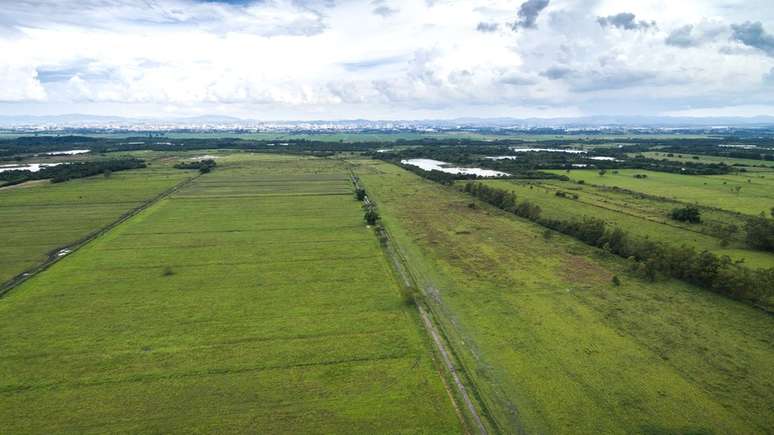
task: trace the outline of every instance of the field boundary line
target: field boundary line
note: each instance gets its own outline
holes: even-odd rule
[[[642,215],[640,215],[623,210],[581,200],[576,200],[580,203],[605,210],[615,213],[619,213],[633,218],[640,219],[653,223],[666,226],[677,229],[683,230],[715,239],[719,239],[719,238],[711,234],[694,229],[680,226],[664,220],[658,220],[658,218]],[[718,212],[732,213],[727,210],[719,209],[715,209],[701,205],[698,206]],[[551,187],[547,186],[540,186],[547,190],[556,191],[560,191],[559,187]],[[605,197],[596,193],[583,191],[589,195],[605,199]],[[684,204],[689,206],[694,204],[692,204],[675,200],[675,204]]]
[[[61,246],[53,250],[48,253],[48,258],[42,263],[17,275],[4,283],[0,284],[0,298],[5,296],[21,284],[31,278],[44,271],[57,262],[62,259],[69,256],[93,240],[115,228],[158,202],[198,179],[202,174],[201,173],[182,181],[144,202],[137,207],[126,212],[121,215],[117,219],[103,227],[96,230],[82,238],[67,245]],[[63,251],[67,251],[64,255],[60,255]]]
[[[447,348],[448,339],[435,323],[432,315],[427,312],[420,302],[414,299],[419,314],[426,332],[433,343],[442,360],[442,364],[454,384],[458,396],[463,402],[468,415],[472,418],[478,433],[482,435],[490,434],[484,423],[459,374],[457,358]],[[376,230],[381,240],[380,244],[385,255],[391,262],[393,271],[400,279],[407,290],[418,289],[416,282],[408,267],[408,262],[398,251],[390,233],[383,225],[379,225]],[[460,413],[460,408],[454,396],[449,389],[447,380],[445,376],[441,377],[455,409]],[[359,178],[351,168],[350,170],[352,182],[355,188],[360,188]],[[466,431],[470,430],[466,427],[470,424],[467,419],[461,418]],[[485,409],[484,404],[477,401],[481,407]],[[467,378],[464,374],[465,369],[462,368],[463,376]]]

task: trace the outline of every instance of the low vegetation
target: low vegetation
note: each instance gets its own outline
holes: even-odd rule
[[[426,181],[394,165],[362,161],[357,171],[364,185],[379,204],[383,222],[405,254],[426,300],[445,330],[478,397],[503,432],[548,433],[657,433],[764,432],[773,424],[767,404],[774,399],[771,388],[772,318],[761,310],[703,290],[679,280],[663,279],[651,282],[632,270],[629,262],[557,232],[546,240],[544,227],[484,205],[472,207],[470,199],[464,192]],[[569,207],[577,201],[560,198]]]
[[[668,244],[635,237],[618,227],[609,228],[601,219],[588,218],[580,220],[573,219],[565,220],[540,218],[540,207],[528,201],[518,201],[515,193],[491,187],[481,183],[469,182],[464,185],[464,191],[500,209],[517,215],[549,228],[574,237],[590,245],[631,260],[633,269],[652,282],[661,274],[684,280],[716,292],[735,298],[750,301],[774,312],[774,267],[764,270],[753,270],[734,262],[728,256],[720,257],[708,251],[698,252],[693,248],[684,246],[676,247]]]
[[[0,181],[6,182],[2,185],[13,185],[32,180],[49,179],[54,183],[58,183],[68,181],[72,179],[83,178],[101,174],[108,176],[114,172],[136,169],[145,168],[146,166],[145,162],[139,159],[131,158],[123,158],[121,159],[115,159],[67,163],[44,167],[38,171],[34,172],[27,170],[17,170],[0,172]]]
[[[26,270],[33,269],[51,257],[56,257],[61,249],[85,238],[178,184],[190,178],[188,174],[167,167],[155,166],[142,169],[121,171],[108,178],[100,175],[55,184],[44,182],[28,186],[17,186],[0,190],[0,219],[3,225],[3,243],[0,247],[0,286]]]
[[[237,155],[220,160],[218,170],[193,182],[53,265],[0,299],[0,374],[0,426],[5,433],[281,433],[427,433],[450,434],[463,432],[413,308],[406,305],[373,231],[366,228],[344,166],[340,162],[295,157]]]

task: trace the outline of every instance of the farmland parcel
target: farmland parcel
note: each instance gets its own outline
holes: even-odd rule
[[[428,303],[448,334],[486,408],[504,432],[549,433],[767,433],[774,424],[771,405],[774,401],[774,321],[768,313],[674,280],[644,281],[628,272],[627,262],[559,234],[547,237],[544,228],[484,204],[452,187],[441,186],[388,163],[359,160],[357,171],[367,191],[378,204],[386,227],[390,230],[411,265]]]
[[[217,171],[201,177],[13,290],[0,303],[0,425],[6,433],[206,432],[267,433],[459,433],[461,427],[413,310],[402,301],[397,283],[371,230],[365,227],[344,168],[336,161],[273,156],[255,157],[236,156],[219,161]]]

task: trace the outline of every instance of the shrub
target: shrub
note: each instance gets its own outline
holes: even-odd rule
[[[701,214],[700,210],[696,207],[692,206],[685,206],[687,207],[673,209],[671,213],[671,218],[678,221],[692,223],[701,223]]]
[[[370,225],[375,225],[380,218],[379,214],[378,213],[374,207],[368,207],[365,213],[364,218],[367,224]]]
[[[768,219],[763,216],[758,217],[751,217],[746,224],[746,243],[750,246],[756,249],[770,251],[774,251],[774,221]]]

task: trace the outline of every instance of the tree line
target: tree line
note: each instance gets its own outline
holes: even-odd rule
[[[211,170],[215,168],[216,164],[215,160],[211,159],[207,159],[198,161],[190,162],[183,162],[175,164],[173,168],[180,169],[194,169],[198,170],[202,174],[211,172]]]
[[[4,181],[4,186],[22,183],[30,180],[49,179],[54,183],[64,182],[72,179],[81,178],[102,174],[109,176],[114,172],[134,169],[145,168],[146,164],[143,160],[134,158],[124,158],[105,160],[68,163],[45,167],[36,172],[25,170],[17,170],[0,172],[0,181]]]
[[[369,199],[365,189],[360,185],[359,178],[352,174],[351,180],[355,189],[355,199],[363,203],[362,207],[364,211],[364,221],[369,225],[376,225],[380,218],[375,203]]]
[[[655,280],[660,275],[673,277],[730,297],[751,302],[768,310],[773,309],[772,300],[774,293],[774,268],[764,269],[751,269],[737,262],[733,262],[728,256],[718,256],[708,251],[699,252],[693,247],[671,245],[632,235],[618,227],[609,227],[603,220],[592,218],[561,220],[540,217],[540,207],[527,201],[518,201],[515,193],[476,182],[467,182],[463,188],[464,191],[496,207],[532,221],[550,229],[569,235],[587,244],[628,259],[631,263],[631,269],[646,279]]]

